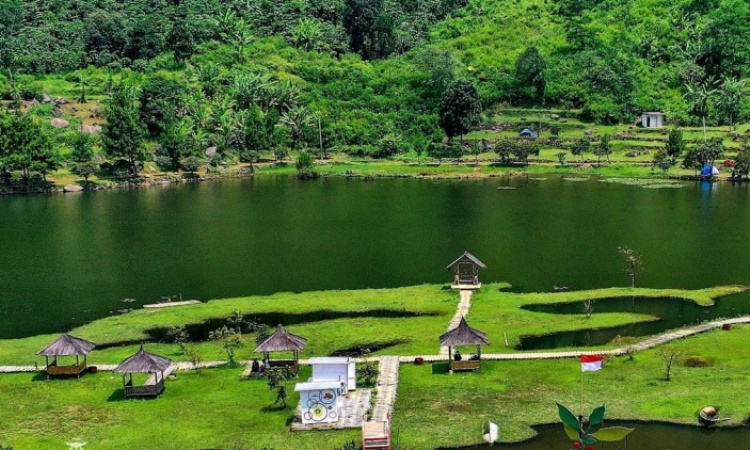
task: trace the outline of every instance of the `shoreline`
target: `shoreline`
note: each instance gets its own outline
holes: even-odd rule
[[[464,161],[446,161],[442,163],[431,162],[419,164],[404,162],[380,161],[352,161],[316,161],[321,178],[348,178],[369,181],[376,179],[457,180],[475,180],[505,178],[531,178],[544,175],[575,176],[603,179],[610,178],[625,179],[714,182],[747,184],[750,179],[737,179],[725,176],[707,178],[696,175],[685,174],[653,173],[648,165],[619,163],[596,165],[590,161],[561,166],[544,162],[531,164],[524,167],[516,165],[500,165],[496,162],[485,160],[479,163]],[[0,196],[13,195],[76,193],[84,191],[97,191],[144,188],[185,183],[196,183],[226,179],[271,176],[297,176],[293,164],[285,163],[258,163],[251,171],[248,164],[234,166],[222,172],[201,175],[182,173],[172,174],[160,173],[143,175],[136,179],[101,179],[104,182],[77,180],[73,183],[57,182],[53,175],[51,181],[37,182],[17,188],[8,183],[0,183]],[[625,169],[634,172],[618,173]]]

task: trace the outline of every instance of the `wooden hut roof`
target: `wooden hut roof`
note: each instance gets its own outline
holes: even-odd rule
[[[144,373],[163,372],[172,364],[172,360],[164,357],[147,352],[141,347],[140,349],[136,354],[131,356],[118,365],[114,370],[115,372],[124,373]]]
[[[473,255],[466,250],[462,255],[447,266],[446,269],[450,269],[462,260],[466,258],[468,259],[481,268],[486,270],[486,265]]]
[[[279,324],[276,329],[275,333],[270,336],[256,347],[255,352],[260,353],[284,351],[299,351],[305,348],[307,340],[299,336],[293,334],[286,331],[283,325]]]
[[[458,346],[460,345],[489,344],[489,340],[486,334],[469,326],[463,316],[458,326],[440,336],[440,341],[442,346]]]
[[[85,355],[95,348],[96,344],[86,340],[65,334],[64,334],[43,349],[36,353],[36,355],[47,356],[72,356]]]

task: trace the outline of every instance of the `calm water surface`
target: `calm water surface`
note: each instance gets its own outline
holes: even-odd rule
[[[617,444],[621,450],[736,450],[748,448],[750,440],[750,428],[745,427],[733,429],[719,428],[709,430],[703,428],[654,423],[610,422],[607,426],[624,426],[635,429],[628,437],[626,446],[624,441]],[[571,442],[565,434],[561,424],[533,427],[540,434],[536,437],[523,443],[510,445],[504,444],[496,444],[492,446],[486,446],[470,447],[465,450],[486,450],[495,449],[518,450],[570,450]],[[614,450],[618,449],[610,443],[594,447],[598,450]],[[502,438],[502,423],[500,434]]]
[[[302,183],[294,178],[267,177],[124,191],[95,192],[72,195],[0,197],[0,339],[63,331],[122,309],[158,301],[161,296],[180,293],[186,298],[208,299],[274,292],[399,286],[449,281],[444,266],[466,249],[488,264],[482,280],[511,282],[520,291],[550,290],[554,284],[577,289],[628,284],[616,247],[626,245],[640,250],[645,264],[639,286],[696,288],[733,283],[750,284],[750,186],[691,183],[680,189],[653,190],[595,181],[575,182],[549,175],[546,180],[498,179],[471,181],[378,180],[370,182],[337,178]],[[122,298],[136,298],[136,303],[121,303]],[[497,190],[510,184],[517,190]]]

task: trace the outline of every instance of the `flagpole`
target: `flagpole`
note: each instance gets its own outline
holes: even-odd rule
[[[580,411],[581,415],[585,415],[585,413],[583,407],[583,370],[581,367],[580,374]]]

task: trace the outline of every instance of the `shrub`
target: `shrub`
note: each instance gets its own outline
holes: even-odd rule
[[[712,362],[704,358],[697,356],[690,356],[686,357],[683,363],[685,367],[709,367],[714,366]]]

